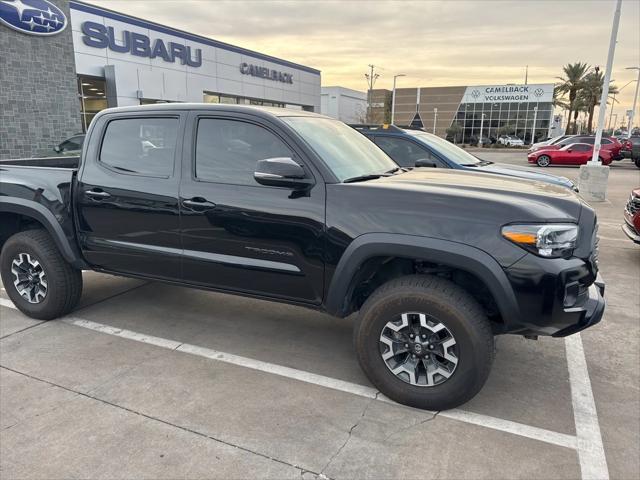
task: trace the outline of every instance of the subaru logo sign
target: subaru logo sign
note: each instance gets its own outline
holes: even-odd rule
[[[0,0],[0,23],[20,32],[33,35],[44,36],[48,36],[57,34],[61,32],[66,28],[68,21],[66,16],[61,9],[49,1],[45,0]]]

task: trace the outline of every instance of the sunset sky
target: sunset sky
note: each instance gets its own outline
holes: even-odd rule
[[[379,67],[376,88],[391,88],[393,74],[404,73],[407,77],[399,79],[399,87],[442,86],[524,82],[525,65],[529,64],[529,83],[554,82],[565,63],[579,61],[594,65],[605,66],[615,4],[614,0],[586,1],[454,1],[317,1],[109,0],[90,0],[90,3],[320,69],[324,86],[339,85],[365,91],[366,87],[365,73],[370,62]],[[637,77],[637,73],[624,68],[630,66],[640,66],[640,0],[624,0],[612,77],[619,88]],[[635,81],[622,90],[614,111],[621,114],[632,106]]]

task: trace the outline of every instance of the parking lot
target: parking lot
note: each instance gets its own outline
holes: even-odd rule
[[[608,202],[596,204],[600,225],[600,268],[606,283],[607,310],[601,324],[566,339],[540,338],[537,342],[514,336],[498,337],[495,364],[488,382],[478,396],[455,411],[428,412],[397,405],[378,394],[359,368],[351,344],[352,318],[338,319],[297,307],[131,279],[86,272],[84,292],[80,307],[66,318],[46,323],[29,319],[15,309],[2,288],[0,298],[0,478],[314,478],[318,475],[333,478],[636,478],[640,477],[640,249],[621,232],[622,211],[632,188],[640,186],[640,171],[627,160],[611,166]],[[473,153],[488,160],[526,166],[525,152],[492,150]],[[578,169],[550,167],[548,171],[577,179]]]

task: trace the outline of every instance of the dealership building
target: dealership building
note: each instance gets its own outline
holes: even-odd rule
[[[453,125],[457,125],[458,137],[463,142],[479,137],[482,128],[482,135],[488,137],[497,136],[499,131],[511,130],[514,135],[530,140],[532,135],[538,139],[554,133],[554,128],[559,128],[553,117],[553,83],[547,84],[517,84],[438,87],[398,88],[395,93],[394,123],[397,125],[419,127],[443,137],[447,136],[447,130]],[[378,122],[390,121],[393,94],[390,90],[377,89],[372,91],[372,111],[374,120]]]
[[[85,131],[96,113],[105,108],[166,102],[201,102],[273,106],[319,112],[321,101],[321,78],[319,70],[131,16],[77,1],[14,0],[0,3],[0,50],[3,56],[0,74],[0,158],[22,157],[51,153],[52,147],[68,136]]]

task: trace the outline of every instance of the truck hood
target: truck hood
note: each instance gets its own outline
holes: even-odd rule
[[[541,172],[531,168],[520,166],[516,166],[493,163],[494,164],[476,167],[478,171],[502,175],[508,175],[513,177],[544,182],[562,186],[571,189],[575,189],[575,184],[566,177],[554,175],[549,173]]]
[[[488,205],[495,203],[517,206],[526,211],[528,216],[540,221],[547,221],[557,219],[578,221],[581,205],[579,197],[570,189],[542,180],[488,173],[480,176],[471,171],[451,170],[427,168],[418,168],[410,171],[395,175],[357,184],[396,190],[419,192],[439,196],[484,202]],[[505,222],[517,220],[505,218]]]

